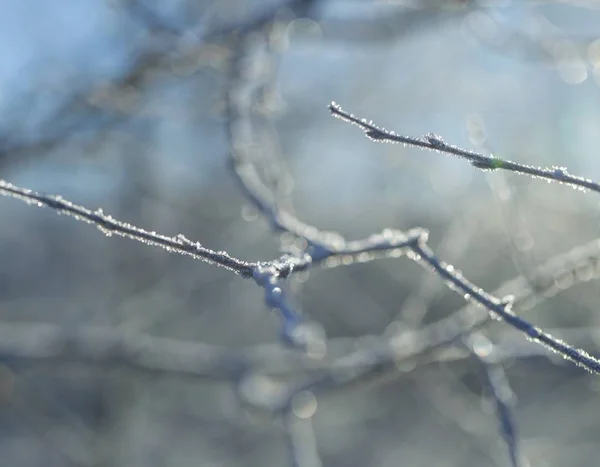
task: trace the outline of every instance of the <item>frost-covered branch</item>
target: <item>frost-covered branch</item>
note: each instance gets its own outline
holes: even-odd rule
[[[468,300],[486,309],[494,318],[502,320],[514,328],[525,334],[527,338],[543,345],[567,359],[593,373],[600,374],[600,361],[583,350],[573,347],[530,323],[517,315],[512,311],[513,297],[509,296],[499,299],[487,293],[469,281],[458,271],[452,266],[438,259],[430,248],[424,243],[417,243],[411,249],[415,255],[414,260],[431,268],[440,278],[444,280],[449,288],[461,294]]]
[[[554,167],[550,168],[534,167],[471,151],[446,143],[440,136],[433,134],[428,134],[421,138],[403,136],[376,126],[371,122],[347,112],[334,102],[331,102],[328,108],[332,115],[342,120],[355,125],[362,129],[366,136],[373,141],[385,143],[399,143],[452,155],[465,159],[470,162],[472,166],[482,170],[493,170],[500,169],[551,181],[566,184],[581,190],[590,190],[600,193],[600,184],[588,179],[570,174],[564,167]]]
[[[202,246],[199,242],[191,241],[181,234],[174,237],[170,237],[151,231],[147,231],[131,224],[117,220],[100,209],[94,211],[66,200],[58,195],[47,195],[17,186],[0,179],[0,194],[22,200],[31,205],[36,205],[40,207],[48,207],[60,214],[64,214],[84,222],[94,225],[107,236],[116,235],[132,239],[148,245],[156,246],[166,249],[167,251],[191,256],[209,263],[216,264],[232,271],[245,277],[251,277],[254,269],[259,263],[250,263],[233,257],[223,251],[215,251]]]

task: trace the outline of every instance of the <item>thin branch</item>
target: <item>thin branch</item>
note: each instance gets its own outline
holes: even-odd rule
[[[345,111],[335,102],[331,102],[328,108],[332,115],[342,120],[355,125],[362,129],[367,137],[374,141],[385,143],[399,143],[452,155],[468,160],[473,166],[482,170],[493,170],[500,169],[568,185],[581,190],[590,190],[600,193],[600,184],[579,176],[569,174],[565,168],[560,167],[544,168],[525,165],[467,150],[448,144],[439,135],[428,134],[421,138],[403,136],[376,126],[365,119],[361,119]]]
[[[487,293],[463,277],[461,273],[452,266],[438,259],[427,245],[423,243],[418,243],[411,248],[416,256],[414,260],[429,267],[444,280],[449,288],[464,295],[465,299],[484,307],[494,317],[503,321],[525,334],[527,338],[543,345],[594,374],[600,374],[600,361],[583,350],[576,348],[549,334],[513,313],[511,309],[513,300],[508,298],[499,299]]]
[[[56,195],[47,195],[17,186],[0,179],[0,195],[12,197],[40,207],[49,207],[58,213],[67,215],[84,222],[94,225],[107,236],[116,235],[132,239],[148,245],[158,246],[172,252],[191,256],[209,263],[219,265],[240,275],[247,278],[251,276],[258,263],[251,263],[234,258],[224,251],[215,251],[201,246],[199,242],[192,242],[181,234],[174,237],[169,237],[153,232],[147,231],[135,226],[115,219],[111,216],[106,214],[100,209],[93,211],[82,206],[77,205]]]

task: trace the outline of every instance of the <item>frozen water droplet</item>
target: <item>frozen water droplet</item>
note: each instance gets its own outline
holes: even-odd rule
[[[429,133],[425,135],[425,139],[431,144],[436,147],[440,146],[444,146],[445,144],[442,137],[433,133]]]

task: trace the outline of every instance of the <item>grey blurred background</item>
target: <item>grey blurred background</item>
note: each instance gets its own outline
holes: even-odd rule
[[[595,1],[537,1],[177,0],[3,1],[0,22],[0,178],[31,189],[52,193],[164,235],[180,234],[249,261],[274,259],[291,240],[274,232],[245,199],[228,166],[228,123],[224,96],[234,93],[256,128],[246,142],[263,179],[306,222],[354,240],[389,228],[428,228],[433,249],[490,293],[518,275],[532,281],[537,265],[599,237],[599,205],[596,195],[507,173],[482,173],[463,161],[439,154],[370,142],[357,129],[332,118],[326,108],[330,101],[395,132],[418,137],[432,131],[453,144],[536,166],[567,166],[570,172],[600,180],[600,9]],[[91,226],[4,197],[0,201],[0,458],[6,467],[103,466],[508,466],[509,458],[479,365],[458,349],[376,372],[359,384],[341,384],[330,391],[300,394],[287,421],[268,408],[284,387],[404,326],[419,327],[455,313],[465,300],[406,257],[313,270],[288,282],[294,304],[310,319],[321,324],[329,339],[327,355],[306,357],[280,343],[279,317],[267,309],[259,287],[222,269],[118,237],[108,238]],[[600,454],[599,379],[535,346],[502,323],[491,323],[483,332],[498,349],[509,380],[523,466],[594,466]],[[599,297],[595,257],[583,255],[589,268],[575,275],[556,265],[545,271],[545,287],[533,288],[540,303],[520,310],[525,318],[600,356]],[[142,366],[123,364],[119,339],[140,340]],[[234,58],[242,65],[242,77],[231,71]]]

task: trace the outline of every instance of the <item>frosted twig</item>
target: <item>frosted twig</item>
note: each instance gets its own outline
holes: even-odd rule
[[[468,300],[485,308],[494,317],[500,319],[525,334],[527,338],[543,345],[589,371],[596,374],[600,374],[600,361],[583,350],[575,348],[547,333],[512,312],[511,307],[513,302],[512,298],[499,299],[487,293],[470,282],[458,271],[454,267],[439,260],[425,243],[418,243],[412,247],[416,261],[428,266],[445,281],[448,287],[463,295]]]
[[[468,160],[474,167],[484,170],[493,170],[500,169],[564,184],[583,190],[590,190],[600,193],[600,184],[579,176],[569,174],[565,168],[556,167],[548,168],[534,167],[463,149],[447,143],[439,136],[430,133],[421,138],[403,136],[376,126],[373,123],[355,116],[345,111],[335,102],[331,102],[328,108],[332,115],[342,120],[360,127],[368,138],[374,141],[385,143],[399,143],[453,155]]]
[[[94,211],[66,200],[56,195],[47,195],[17,186],[0,179],[0,194],[22,200],[29,204],[50,208],[61,214],[69,215],[77,220],[92,224],[108,236],[113,234],[132,239],[142,243],[163,248],[168,251],[191,256],[209,263],[216,264],[234,272],[244,277],[251,277],[254,269],[259,263],[251,263],[234,258],[224,251],[215,251],[201,246],[199,242],[192,242],[182,235],[170,237],[159,234],[154,231],[150,232],[128,223],[117,220],[106,214],[100,209]]]

